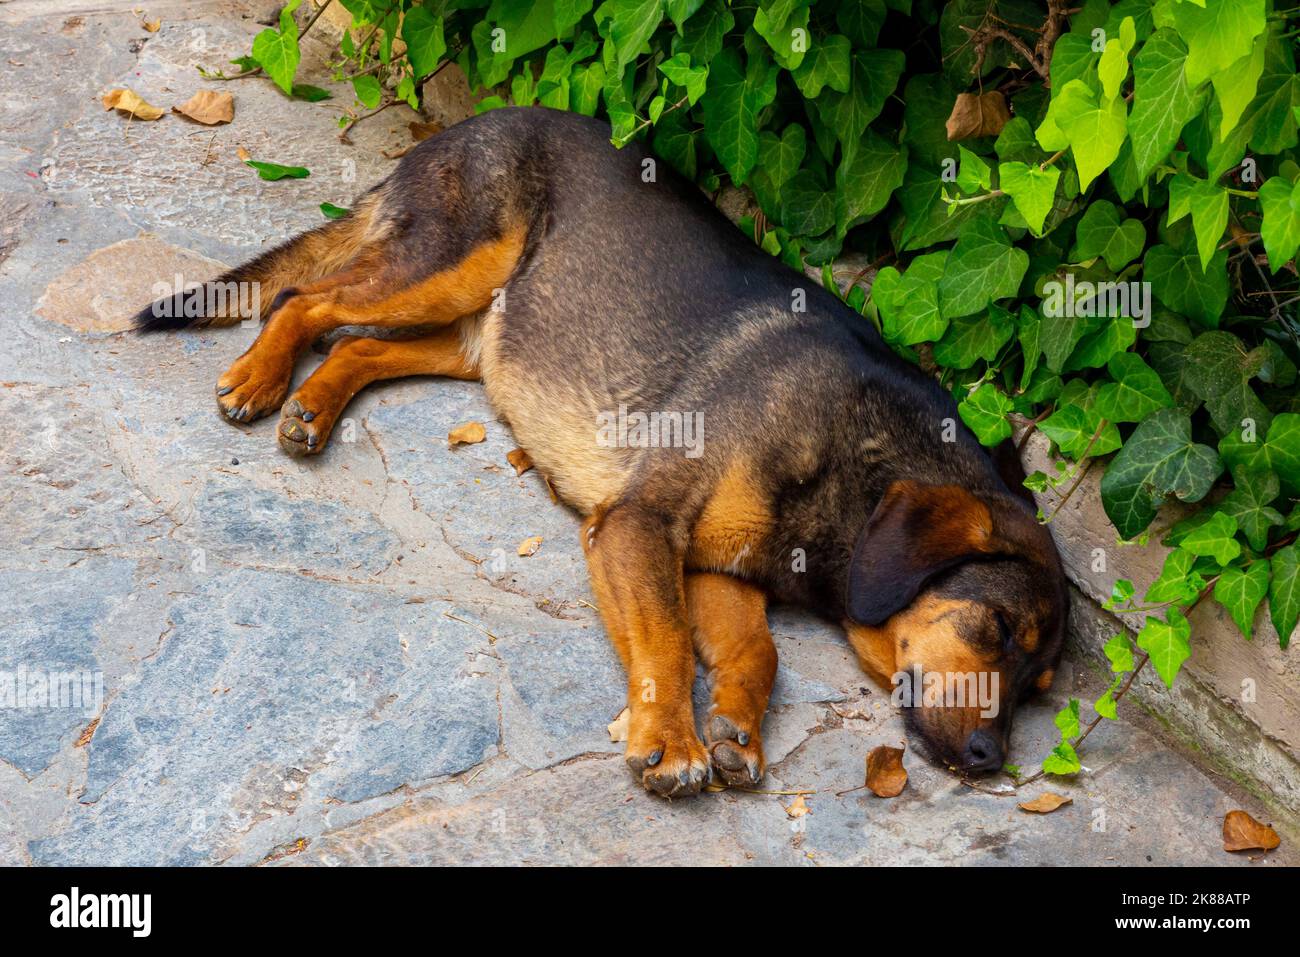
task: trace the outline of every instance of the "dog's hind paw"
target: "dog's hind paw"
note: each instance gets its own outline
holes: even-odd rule
[[[708,753],[692,731],[689,735],[665,735],[659,743],[634,748],[630,741],[626,755],[626,760],[630,769],[648,791],[668,798],[695,795],[712,779]]]
[[[288,389],[291,370],[263,367],[247,354],[238,360],[219,378],[216,389],[217,404],[224,417],[234,423],[246,423],[265,416],[280,406]]]
[[[717,714],[710,719],[706,727],[706,740],[712,766],[719,776],[730,787],[751,787],[757,785],[763,776],[765,767],[760,736],[756,730],[751,732],[738,727],[734,721],[725,715]]]
[[[335,417],[333,413],[321,413],[305,408],[296,396],[285,403],[281,410],[281,419],[277,431],[277,439],[282,450],[291,456],[298,457],[318,454],[324,449],[333,426]]]

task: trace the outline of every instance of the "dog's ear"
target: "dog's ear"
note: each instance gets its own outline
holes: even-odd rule
[[[1049,535],[1024,504],[1006,495],[994,493],[979,496],[957,485],[930,485],[905,480],[893,482],[879,502],[857,542],[849,564],[847,615],[858,624],[878,626],[912,602],[930,578],[942,571],[976,557],[998,555],[1017,556],[1049,566],[1057,559]]]

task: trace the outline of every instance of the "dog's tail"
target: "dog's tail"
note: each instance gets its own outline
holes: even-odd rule
[[[279,305],[278,298],[298,284],[318,279],[342,268],[359,253],[382,238],[391,222],[384,209],[384,183],[364,195],[349,213],[302,234],[217,277],[202,283],[184,284],[145,307],[134,316],[135,327],[142,333],[204,326],[227,326],[253,317],[263,320]]]

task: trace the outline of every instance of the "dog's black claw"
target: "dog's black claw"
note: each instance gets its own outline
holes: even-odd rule
[[[663,752],[660,750],[656,750],[651,754],[647,760],[648,766],[655,766],[661,761]]]
[[[747,745],[749,740],[749,734],[745,731],[740,731],[737,736],[737,740],[740,745],[743,746]]]
[[[304,411],[301,416],[302,421],[306,423],[310,423],[315,417],[315,413],[310,411]]]
[[[217,392],[217,396],[224,396],[228,394],[233,391],[234,386],[221,388]]]

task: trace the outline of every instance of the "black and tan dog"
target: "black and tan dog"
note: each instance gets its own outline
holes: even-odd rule
[[[616,151],[604,124],[579,116],[537,108],[492,110],[421,143],[344,218],[307,232],[213,282],[258,282],[269,316],[256,342],[217,381],[217,402],[227,417],[243,423],[279,410],[278,442],[291,455],[318,454],[349,399],[375,380],[422,374],[483,380],[492,403],[557,493],[584,516],[582,540],[600,613],[628,674],[628,765],[648,789],[671,796],[697,792],[715,769],[729,784],[754,784],[764,772],[760,730],[778,663],[764,613],[768,600],[795,603],[843,623],[865,671],[886,685],[900,672],[994,676],[994,705],[918,697],[906,711],[909,727],[934,757],[966,773],[996,770],[1002,763],[1015,704],[1050,684],[1062,644],[1067,593],[1052,539],[971,434],[959,426],[953,400],[931,379],[894,356],[868,323],[826,292],[756,248],[691,186],[634,146]],[[703,451],[598,439],[597,422],[620,411],[695,415],[704,427]],[[289,396],[294,360],[319,337],[356,325],[375,328],[377,337],[344,336],[316,371]],[[701,743],[690,706],[696,652],[711,672],[713,704]],[[190,325],[162,299],[137,317],[144,330]]]

